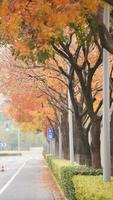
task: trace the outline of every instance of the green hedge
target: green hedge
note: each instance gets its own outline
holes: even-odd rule
[[[73,167],[70,163],[70,162],[65,160],[61,160],[53,156],[47,155],[45,155],[45,158],[48,164],[48,165],[52,171],[63,191],[68,200],[113,200],[113,179],[112,177],[111,182],[107,183],[105,183],[103,182],[102,171],[101,169],[95,170],[95,169],[84,166],[82,166],[75,164]]]
[[[53,173],[62,189],[65,195],[68,200],[75,200],[77,199],[75,193],[75,184],[73,182],[73,177],[76,175],[85,175],[90,176],[88,175],[96,176],[102,174],[102,170],[97,170],[84,166],[76,165],[72,166],[69,161],[63,160],[61,160],[53,156],[47,155],[44,156],[47,162],[49,167]]]
[[[108,183],[103,182],[103,177],[101,176],[80,176],[78,175],[73,177],[73,181],[76,193],[76,199],[79,200],[113,200],[113,179],[112,177],[111,182],[106,182]]]
[[[64,193],[67,198],[67,199],[72,200],[76,200],[75,194],[75,190],[74,185],[72,179],[74,175],[74,167],[63,167],[61,168],[60,177],[61,177],[60,184],[62,189]]]

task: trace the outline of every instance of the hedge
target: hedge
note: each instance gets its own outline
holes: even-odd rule
[[[106,182],[108,183],[103,182],[103,177],[101,176],[82,176],[84,175],[80,176],[78,175],[73,177],[73,181],[76,193],[76,199],[79,200],[113,200],[113,179],[112,177],[111,182]]]
[[[71,165],[69,161],[63,160],[61,160],[56,157],[48,155],[46,155],[44,156],[47,162],[49,167],[53,173],[57,180],[59,184],[60,185],[63,192],[68,200],[79,200],[76,197],[76,188],[75,184],[76,185],[73,181],[73,177],[76,175],[81,175],[81,176],[85,175],[90,176],[90,175],[95,176],[102,174],[102,170],[101,169],[97,170],[84,166],[81,166],[76,164],[73,166]]]

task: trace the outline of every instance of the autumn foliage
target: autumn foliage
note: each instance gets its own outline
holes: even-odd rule
[[[71,1],[73,0],[41,0],[43,1],[35,0],[31,1],[27,0],[11,0],[13,1],[4,0],[1,4],[0,12],[1,20],[1,26],[0,31],[4,38],[6,42],[13,44],[17,54],[25,58],[27,57],[37,59],[37,55],[39,58],[43,53],[43,56],[48,57],[47,52],[51,53],[50,44],[60,39],[68,39],[69,34],[81,27],[82,29],[86,29],[87,24],[86,19],[87,15],[89,15],[97,11],[99,4],[103,1],[94,0],[91,4],[89,0]],[[66,32],[67,27],[71,27],[67,30]]]
[[[58,90],[62,90],[60,82],[61,81],[55,80],[53,84],[52,80],[56,79],[55,78],[56,72],[52,74],[49,70],[43,71],[43,69],[37,69],[37,68],[33,70],[33,68],[26,65],[22,61],[18,60],[15,61],[14,57],[11,55],[10,51],[6,48],[7,49],[3,49],[3,55],[1,59],[3,59],[3,60],[0,66],[1,70],[1,73],[0,80],[3,86],[1,88],[1,93],[2,93],[8,97],[8,101],[6,103],[4,107],[4,111],[7,116],[14,119],[19,125],[22,129],[24,131],[31,131],[29,130],[35,131],[39,129],[43,130],[45,132],[48,126],[50,126],[48,119],[49,118],[53,120],[54,124],[56,123],[56,117],[54,109],[53,109],[48,100],[48,96],[50,92],[50,89],[53,88],[54,83],[57,86],[55,86],[57,90],[51,91],[51,95],[54,96],[56,95],[56,99],[58,99],[58,94],[56,94],[56,91]]]
[[[77,1],[67,0],[31,0],[13,0],[11,1],[7,0],[3,0],[0,4],[0,31],[2,42],[7,44],[11,44],[12,52],[18,57],[19,57],[29,64],[29,63],[33,63],[33,65],[37,65],[37,63],[42,62],[49,58],[56,59],[54,50],[52,48],[54,44],[59,45],[61,41],[68,42],[72,33],[77,32],[77,36],[76,39],[78,43],[85,39],[89,33],[87,21],[87,17],[97,12],[99,6],[103,4],[103,1],[99,0],[94,0],[91,4],[89,0],[81,0]],[[48,113],[48,107],[47,98],[48,92],[50,96],[56,96],[56,100],[59,101],[59,95],[56,91],[60,91],[64,90],[66,95],[66,88],[64,89],[64,86],[57,78],[51,79],[51,77],[59,77],[58,73],[51,71],[49,62],[43,66],[49,68],[43,73],[44,81],[40,81],[37,75],[38,72],[37,69],[31,73],[26,65],[25,69],[16,68],[13,70],[12,68],[8,69],[9,79],[7,79],[7,86],[4,90],[7,94],[7,89],[12,100],[12,106],[11,111],[15,119],[20,122],[22,121],[26,122],[34,120],[34,112],[37,111],[40,113],[40,109]],[[47,105],[43,109],[41,106],[45,98]],[[35,72],[36,74],[35,81],[29,77],[34,77]],[[37,90],[37,84],[36,82],[37,76],[39,81]],[[64,61],[63,69],[66,69],[66,64]],[[44,97],[38,99],[37,96],[39,96],[41,95]],[[50,93],[50,89],[52,89],[52,94]],[[21,91],[19,95],[17,91]],[[23,66],[23,63],[19,64]],[[52,82],[54,79],[54,85]]]

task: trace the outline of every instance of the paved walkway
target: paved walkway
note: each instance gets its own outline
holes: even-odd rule
[[[0,200],[64,200],[54,179],[49,169],[46,164],[46,163],[42,157],[34,157],[32,158],[31,158],[26,161],[24,167],[23,164],[23,159],[21,164],[21,162],[20,162],[22,158],[18,158],[20,159],[19,163],[16,160],[14,160],[17,164],[14,165],[13,159],[12,157],[12,161],[10,163],[10,167],[6,171],[1,173],[1,178],[7,182],[6,179],[11,176],[11,170],[14,175],[16,171],[19,164],[20,167],[22,165],[21,169],[18,174],[17,174],[13,180],[11,180],[13,178],[10,178],[10,184],[8,186],[6,183],[5,189],[1,188],[4,186],[1,186],[0,195]],[[14,174],[13,172],[14,169]]]
[[[55,180],[52,175],[50,171],[45,162],[46,161],[42,161],[41,166],[42,164],[42,170],[40,179],[43,185],[43,187],[45,187],[48,192],[49,193],[51,194],[51,198],[48,197],[48,200],[64,200],[64,199],[61,194]]]

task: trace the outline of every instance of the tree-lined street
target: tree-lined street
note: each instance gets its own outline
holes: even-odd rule
[[[113,79],[113,0],[73,0],[1,0],[0,3],[0,108],[0,146],[1,154],[3,150],[12,151],[30,151],[39,147],[43,146],[43,156],[51,172],[52,172],[65,196],[69,200],[98,200],[100,199],[113,200],[112,188],[113,182]],[[24,155],[21,157],[10,157],[7,159],[0,154],[1,162],[1,187],[0,192],[1,198],[5,199],[9,198],[18,200],[25,199],[32,200],[33,199],[58,198],[53,196],[52,186],[48,186],[51,176],[42,158],[37,151],[36,156],[32,155]],[[47,169],[49,175],[43,176]],[[46,177],[48,184],[44,182]],[[59,199],[63,198],[60,195]]]

